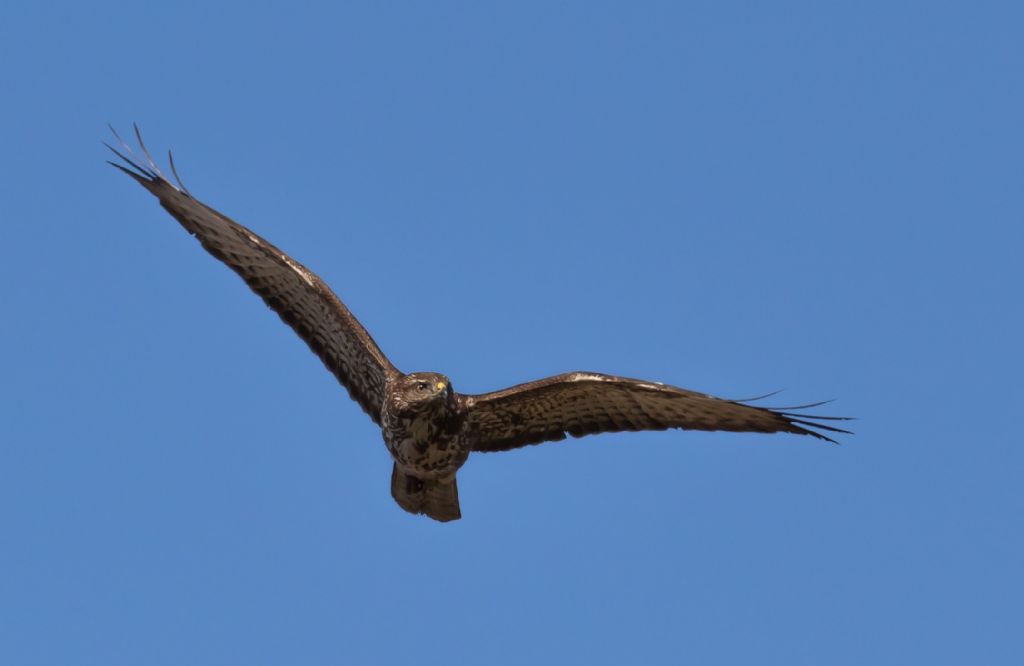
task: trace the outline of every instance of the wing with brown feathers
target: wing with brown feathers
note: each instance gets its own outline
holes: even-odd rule
[[[143,145],[136,127],[136,134],[149,166],[145,168],[108,145],[128,166],[109,162],[133,178],[159,199],[160,204],[191,234],[195,236],[206,250],[238,274],[308,345],[347,390],[352,398],[379,424],[386,381],[398,372],[352,313],[317,275],[247,228],[193,198],[175,174],[179,187],[172,184],[162,175]],[[122,146],[130,153],[130,148],[121,140]]]
[[[818,421],[846,420],[841,417],[805,416],[791,412],[755,407],[739,401],[731,401],[659,383],[587,372],[574,372],[526,383],[488,394],[462,396],[468,422],[476,437],[472,450],[486,452],[503,451],[538,443],[605,432],[679,429],[767,433],[784,432],[807,435],[833,442],[830,437],[817,430],[833,433],[849,432]],[[807,405],[788,409],[799,409],[817,405]]]

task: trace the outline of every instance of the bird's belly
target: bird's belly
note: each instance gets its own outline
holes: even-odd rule
[[[403,472],[422,479],[432,479],[448,477],[463,465],[468,456],[468,449],[462,445],[461,440],[457,433],[438,432],[427,423],[413,421],[392,429],[386,429],[384,433],[385,442],[392,457]]]
[[[443,478],[451,475],[465,462],[467,455],[455,441],[447,442],[429,442],[425,444],[413,439],[404,439],[394,442],[388,442],[388,447],[391,454],[396,463],[402,471],[422,479]]]

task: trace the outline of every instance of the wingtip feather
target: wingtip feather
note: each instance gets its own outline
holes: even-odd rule
[[[190,192],[183,182],[178,174],[174,160],[172,151],[168,149],[168,159],[172,173],[181,191],[185,194],[191,197],[192,196]]]

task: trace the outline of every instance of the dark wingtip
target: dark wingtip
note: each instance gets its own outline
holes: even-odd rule
[[[808,434],[818,439],[829,443],[838,446],[842,446],[841,442],[840,442],[833,438],[820,433],[809,430],[803,430],[803,434]]]
[[[121,164],[109,162],[114,166],[127,173],[145,185],[167,184],[172,188],[186,195],[191,196],[177,172],[173,159],[173,155],[168,151],[169,162],[174,178],[178,184],[178,188],[171,184],[161,171],[153,159],[143,140],[137,123],[132,124],[133,129],[140,148],[145,158],[146,165],[142,164],[132,149],[111,124],[106,124],[121,147],[121,151],[105,142],[100,142],[130,167],[130,169]]]
[[[808,435],[833,444],[840,445],[839,441],[825,433],[831,433],[853,435],[852,431],[847,430],[823,423],[823,421],[846,421],[857,420],[853,417],[811,414],[801,411],[817,407],[834,402],[834,398],[829,400],[821,401],[786,407],[757,407],[771,412],[781,418],[791,428],[791,432]],[[769,397],[773,393],[761,397]],[[747,401],[733,401],[735,402],[751,402]]]
[[[143,152],[152,171],[165,180],[166,180],[158,167],[152,157],[142,138],[140,130],[137,124],[133,122],[133,129],[140,148]]]
[[[118,157],[140,173],[146,176],[153,177],[149,170],[143,167],[107,143],[101,141],[102,144]],[[122,166],[116,164],[114,166]]]
[[[789,424],[799,429],[800,434],[807,434],[836,445],[841,445],[841,443],[820,431],[824,431],[830,433],[854,435],[854,432],[832,426],[809,420],[791,418],[787,417]],[[821,417],[807,417],[810,418],[823,418]]]
[[[106,160],[107,163],[123,172],[145,186],[151,185],[153,181],[146,177],[122,165],[110,160]]]
[[[182,192],[191,197],[192,196],[188,189],[183,182],[177,172],[173,156],[172,151],[168,150],[168,159],[172,173],[176,181]]]
[[[131,152],[131,150],[127,143],[123,140],[117,131],[112,124],[108,122],[107,126],[120,145],[129,152]]]
[[[749,398],[739,399],[733,399],[729,400],[730,402],[741,403],[745,403],[754,402],[771,397],[783,392],[786,389],[780,389],[775,391],[758,396]]]
[[[830,399],[801,405],[772,407],[769,408],[776,411],[787,410],[799,410],[812,408],[835,402],[835,399]]]
[[[804,414],[805,413],[784,412],[773,410],[779,414],[787,417],[804,418],[819,420],[840,421],[850,421],[857,420],[857,417],[832,416]]]
[[[837,445],[841,443],[817,430],[834,433],[854,435],[853,432],[825,424],[819,421],[846,421],[857,420],[853,417],[808,414],[798,411],[817,407],[834,402],[835,398],[828,400],[786,407],[775,407],[759,406],[755,408],[769,411],[780,417],[798,434],[805,434]],[[731,402],[753,407],[747,403],[763,399],[777,394],[781,391],[777,391],[755,398],[750,398],[742,400],[732,400]]]

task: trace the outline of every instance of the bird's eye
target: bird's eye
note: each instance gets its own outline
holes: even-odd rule
[[[425,391],[427,388],[427,383],[425,382],[419,382],[417,385],[417,390],[421,391]]]

